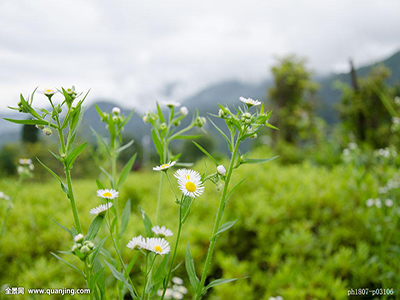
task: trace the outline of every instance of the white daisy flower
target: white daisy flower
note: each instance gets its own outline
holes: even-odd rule
[[[102,204],[97,207],[90,210],[90,214],[97,215],[103,213],[107,210],[113,206],[113,203],[109,202],[106,204]]]
[[[381,201],[378,197],[376,200],[375,198],[375,206],[379,208],[380,208],[382,204],[381,205]]]
[[[262,103],[258,100],[254,100],[250,98],[248,98],[240,97],[239,100],[246,104],[250,107],[251,106],[257,106],[261,104]]]
[[[385,205],[388,207],[392,207],[394,202],[392,201],[394,200],[388,199],[385,200]]]
[[[23,158],[19,159],[19,164],[24,165],[28,165],[32,164],[32,160],[28,158]]]
[[[167,288],[164,295],[164,299],[171,299],[173,291],[171,288]],[[163,293],[163,290],[158,290],[157,293],[157,295],[161,297]]]
[[[145,242],[144,238],[140,235],[140,236],[132,238],[132,240],[128,242],[127,247],[133,249],[133,250],[138,249],[145,248]]]
[[[162,237],[168,237],[173,235],[173,232],[169,229],[164,226],[160,227],[161,226],[154,226],[153,228],[152,226],[152,231],[157,235],[161,236]]]
[[[57,90],[51,88],[47,88],[42,91],[39,91],[42,93],[47,96],[53,96],[56,92],[57,94]]]
[[[189,196],[193,198],[200,196],[204,191],[204,186],[202,181],[201,180],[201,175],[197,172],[193,170],[185,169],[179,169],[179,170],[175,172],[174,176],[178,179],[178,184],[180,189],[185,196]]]
[[[367,207],[370,207],[374,205],[375,201],[375,200],[371,198],[372,199],[368,199],[366,202]]]
[[[181,285],[180,286],[174,285],[175,289],[179,292],[183,294],[186,294],[188,292],[187,288]]]
[[[113,189],[101,189],[97,191],[97,196],[102,198],[109,199],[113,199],[119,197],[119,192]]]
[[[178,107],[182,105],[178,102],[174,101],[162,101],[162,104],[167,106],[171,108],[174,107]]]
[[[172,294],[173,299],[179,299],[177,300],[182,299],[183,299],[183,294],[178,291],[173,291]]]
[[[74,238],[74,242],[78,243],[82,241],[83,241],[84,237],[83,234],[79,233],[81,234],[76,235]]]
[[[219,165],[218,167],[217,165],[217,171],[220,175],[224,176],[226,174],[226,170],[224,166],[223,165]]]
[[[187,107],[183,106],[185,107],[181,107],[180,111],[183,116],[184,116],[188,115],[189,111]]]
[[[121,109],[118,107],[114,107],[112,110],[112,114],[116,115],[120,115],[121,113]]]
[[[172,280],[172,282],[178,285],[182,285],[183,284],[183,280],[181,278],[177,277],[173,277]]]
[[[168,254],[170,251],[170,246],[168,242],[163,238],[148,238],[146,239],[145,248],[148,250],[160,255]]]
[[[176,161],[169,161],[171,162],[154,167],[153,168],[154,171],[164,171],[168,169],[176,164]]]

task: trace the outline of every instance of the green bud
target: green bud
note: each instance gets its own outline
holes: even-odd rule
[[[47,136],[51,136],[52,132],[53,131],[49,128],[47,127],[43,129],[42,132]]]
[[[164,131],[165,130],[167,129],[167,124],[166,123],[162,123],[160,126],[160,129]]]
[[[257,133],[255,133],[248,138],[253,139],[257,138]]]
[[[92,250],[86,245],[85,245],[81,247],[80,250],[81,253],[86,254],[90,252]]]
[[[44,126],[42,125],[36,125],[36,129],[37,128],[41,130],[45,129],[44,128]]]

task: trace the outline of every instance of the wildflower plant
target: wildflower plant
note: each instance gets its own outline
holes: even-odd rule
[[[219,105],[220,109],[218,115],[213,116],[224,120],[229,133],[227,134],[210,119],[211,124],[215,127],[225,140],[231,155],[229,164],[227,168],[221,164],[205,149],[200,145],[194,142],[197,147],[215,164],[216,172],[208,175],[203,175],[204,181],[209,180],[217,185],[220,179],[223,183],[222,193],[216,215],[214,227],[210,238],[210,242],[204,267],[200,280],[196,274],[194,262],[188,244],[186,252],[186,268],[192,285],[196,294],[196,299],[201,299],[211,287],[235,280],[236,279],[218,279],[209,283],[206,287],[205,284],[212,261],[212,257],[215,249],[217,239],[220,234],[233,226],[237,221],[230,221],[221,225],[222,219],[227,202],[234,191],[243,181],[241,181],[229,190],[231,178],[234,170],[245,164],[255,164],[267,162],[275,158],[261,159],[257,159],[249,158],[249,153],[241,153],[239,145],[247,139],[257,138],[257,133],[265,127],[277,129],[268,122],[272,112],[264,110],[264,104],[257,100],[240,97],[240,100],[246,105],[237,108],[235,114],[226,106]],[[185,190],[180,182],[181,189],[185,193],[190,194],[189,187]]]
[[[188,116],[189,110],[185,107],[179,107],[182,105],[178,102],[172,101],[165,101],[161,103],[168,108],[168,116],[165,116],[159,104],[157,102],[157,113],[149,112],[151,111],[146,112],[143,118],[144,123],[148,123],[152,125],[151,133],[152,139],[158,155],[159,157],[160,165],[153,168],[156,171],[164,171],[160,173],[159,188],[155,221],[158,225],[160,215],[162,196],[162,191],[164,176],[165,175],[170,182],[170,179],[167,174],[168,169],[175,165],[182,154],[173,154],[169,146],[170,146],[171,141],[179,139],[194,139],[200,136],[198,135],[186,135],[187,132],[196,127],[202,128],[205,125],[206,121],[204,117],[199,116],[198,111],[194,115],[189,125],[179,130],[182,121]],[[185,166],[181,163],[176,166]]]

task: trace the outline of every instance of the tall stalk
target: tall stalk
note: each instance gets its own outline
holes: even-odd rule
[[[234,147],[234,150],[231,157],[228,171],[227,172],[226,178],[222,194],[220,200],[218,209],[212,234],[211,236],[213,237],[210,242],[207,254],[206,260],[198,289],[196,295],[196,299],[201,299],[202,293],[207,275],[211,264],[212,257],[215,247],[217,237],[215,236],[220,226],[223,215],[226,202],[226,197],[229,184],[233,170],[236,157],[239,145],[239,137]]]

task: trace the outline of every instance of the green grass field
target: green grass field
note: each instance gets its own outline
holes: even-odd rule
[[[345,299],[349,289],[364,288],[393,288],[396,296],[400,292],[399,255],[400,234],[392,229],[399,207],[397,198],[393,207],[367,207],[364,202],[369,198],[378,196],[378,178],[372,173],[365,173],[360,180],[356,170],[349,166],[339,165],[331,169],[306,163],[298,165],[282,166],[277,160],[263,165],[241,167],[234,175],[232,185],[245,176],[245,181],[236,191],[227,204],[224,221],[238,220],[234,227],[222,234],[218,242],[210,278],[242,278],[238,281],[216,287],[208,294],[207,299],[267,299],[272,296],[280,295],[285,299]],[[55,180],[51,179],[42,182],[25,182],[9,217],[6,235],[0,240],[0,285],[21,286],[28,288],[85,288],[85,280],[49,253],[61,250],[68,251],[72,245],[71,237],[54,223],[53,219],[67,227],[72,228],[72,217],[68,200]],[[202,270],[220,194],[212,184],[207,183],[205,194],[195,200],[190,217],[184,227],[177,262],[183,262],[186,243],[190,242],[198,276]],[[157,197],[159,174],[155,172],[141,171],[130,175],[120,194],[120,211],[129,197],[132,202],[132,212],[127,231],[122,239],[124,260],[129,261],[135,254],[124,245],[135,235],[145,233],[138,209],[139,204],[154,220]],[[94,180],[76,180],[74,184],[77,204],[83,228],[87,230],[92,218],[88,210],[102,203],[96,196],[96,184]],[[175,203],[169,187],[165,184],[161,223],[176,232],[178,207]],[[188,300],[192,291],[183,263],[174,273],[184,279],[184,284],[189,290]],[[14,187],[12,179],[2,179],[0,183],[0,190],[11,195]],[[113,276],[107,276],[107,282],[109,299],[114,299],[115,287]],[[194,169],[213,172],[212,166],[204,160],[197,164]],[[104,225],[97,239],[103,238],[108,234]],[[79,265],[79,258],[66,256],[67,260]],[[139,264],[134,267],[132,276],[136,276]],[[106,240],[106,248],[111,248],[111,240]],[[254,156],[265,156],[260,149]],[[38,166],[34,172],[46,172]]]

